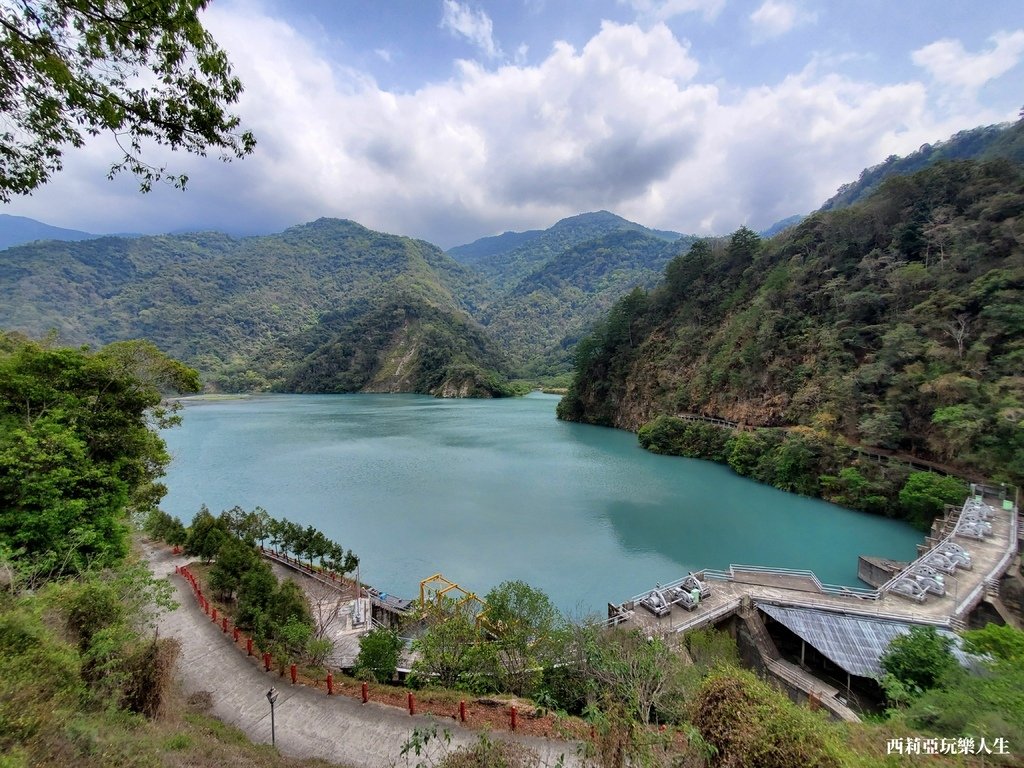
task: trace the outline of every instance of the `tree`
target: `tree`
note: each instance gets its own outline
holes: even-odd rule
[[[880,660],[882,668],[903,686],[919,692],[927,690],[937,685],[942,676],[955,667],[956,663],[951,652],[953,640],[946,636],[940,635],[933,626],[915,626],[907,633],[894,637]]]
[[[185,543],[184,550],[187,555],[200,557],[203,561],[211,561],[217,555],[221,548],[230,537],[223,517],[215,518],[204,503],[192,520]]]
[[[359,643],[359,652],[355,661],[355,676],[385,682],[389,681],[394,677],[397,667],[403,642],[396,632],[390,629],[377,628],[361,637]]]
[[[209,149],[218,150],[222,159],[241,158],[254,150],[255,140],[250,131],[238,133],[240,119],[225,110],[239,99],[243,85],[232,73],[228,58],[197,18],[209,0],[4,0],[0,5],[0,109],[6,129],[0,135],[0,202],[8,202],[12,195],[29,194],[62,168],[65,147],[83,147],[88,136],[112,133],[122,155],[110,168],[110,178],[125,169],[135,175],[143,192],[163,178],[183,189],[188,177],[167,172],[165,167],[150,165],[142,159],[144,145],[159,145],[204,156]]]
[[[649,637],[637,630],[614,629],[597,636],[590,650],[588,664],[591,676],[605,687],[614,699],[625,704],[629,712],[645,724],[649,723],[654,710],[681,701],[686,679],[682,658],[664,637],[653,636]]]
[[[226,539],[217,552],[216,561],[210,571],[209,579],[211,588],[220,593],[225,599],[232,600],[243,578],[255,565],[259,558],[257,553],[253,546],[239,538],[232,536]]]
[[[412,664],[416,679],[435,682],[444,687],[477,690],[493,690],[498,668],[497,654],[492,644],[480,642],[479,633],[469,612],[464,606],[459,606],[449,598],[437,603],[431,601],[423,607],[425,612],[426,630],[413,643],[413,650],[418,652],[418,659]]]
[[[554,658],[556,633],[561,623],[561,616],[546,594],[521,581],[508,581],[496,586],[486,596],[485,626],[500,648],[500,658],[505,674],[504,685],[512,692],[520,695],[529,694],[539,679],[541,667]]]
[[[138,513],[143,519],[156,507],[164,487],[156,482],[170,458],[150,417],[161,405],[161,392],[141,379],[115,355],[52,347],[0,332],[0,510],[0,549],[9,549],[40,575],[114,565],[128,552],[128,513]]]
[[[960,504],[967,495],[967,489],[963,481],[951,476],[945,476],[927,472],[915,472],[910,474],[905,484],[899,493],[899,501],[906,513],[908,520],[919,527],[926,528],[937,515],[941,514],[945,504]]]

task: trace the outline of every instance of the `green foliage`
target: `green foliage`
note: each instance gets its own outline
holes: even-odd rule
[[[53,347],[0,333],[0,508],[0,547],[15,551],[22,562],[30,564],[40,578],[118,562],[127,552],[128,516],[131,511],[144,516],[154,509],[164,489],[156,481],[169,459],[163,443],[150,426],[170,424],[168,412],[160,408],[162,386],[193,386],[195,375],[146,345],[144,358],[154,367],[162,366],[176,373],[170,379],[146,375],[127,353],[137,347],[130,343],[99,353]]]
[[[484,599],[487,604],[484,623],[488,633],[494,640],[499,650],[499,656],[503,670],[502,688],[519,696],[533,693],[541,677],[541,669],[555,661],[559,646],[559,630],[563,621],[559,612],[545,593],[520,581],[508,581],[498,585],[488,592]]]
[[[227,600],[232,600],[246,573],[254,567],[259,558],[258,553],[252,545],[237,537],[228,537],[220,547],[217,553],[215,562],[209,573],[209,586]]]
[[[377,628],[361,637],[359,643],[359,652],[355,661],[355,675],[360,678],[373,680],[381,682],[388,682],[392,680],[396,672],[403,644],[402,640],[395,631],[389,629]]]
[[[923,691],[934,687],[942,677],[950,671],[956,663],[950,649],[953,645],[953,640],[938,633],[934,627],[915,626],[906,634],[900,635],[892,640],[880,660],[882,668],[910,691]]]
[[[1011,746],[1024,738],[1024,668],[1021,664],[1024,654],[1024,632],[1007,626],[990,624],[982,629],[968,631],[963,634],[965,650],[986,656],[983,668],[966,670],[954,663],[948,663],[933,639],[921,643],[914,661],[915,668],[928,671],[931,684],[923,691],[920,682],[907,681],[906,687],[910,690],[904,698],[905,708],[894,715],[910,726],[946,737],[967,736],[977,739],[984,737],[991,743],[999,737]]]
[[[695,667],[688,667],[667,638],[647,635],[640,630],[614,629],[594,634],[589,638],[587,650],[587,671],[599,686],[598,697],[606,702],[613,701],[622,705],[629,716],[647,725],[655,715],[661,721],[678,722],[683,715],[680,707],[701,672]]]
[[[712,673],[702,684],[689,706],[690,718],[706,742],[718,752],[713,764],[727,766],[757,766],[761,768],[790,768],[794,766],[814,766],[820,768],[837,768],[848,763],[839,733],[822,715],[794,705],[786,696],[748,672],[734,668]]]
[[[236,134],[240,119],[225,111],[243,91],[240,81],[232,75],[227,56],[203,27],[197,15],[206,3],[195,0],[168,0],[146,3],[78,3],[65,0],[21,0],[4,7],[0,45],[7,54],[2,58],[0,100],[7,129],[0,144],[0,202],[8,202],[12,195],[29,194],[61,169],[65,148],[83,146],[87,136],[108,132],[118,137],[123,156],[111,166],[110,175],[126,169],[137,177],[144,192],[163,177],[183,188],[188,178],[145,163],[140,155],[145,142],[202,155],[215,148],[224,160],[249,154],[256,144],[251,132]],[[139,88],[139,77],[152,81],[149,88]]]
[[[1008,161],[938,163],[912,176],[891,177],[869,198],[850,208],[814,214],[768,242],[741,230],[728,239],[703,241],[668,263],[664,279],[628,324],[632,338],[626,343],[610,332],[614,311],[578,344],[576,376],[559,408],[560,418],[636,429],[659,414],[704,413],[763,427],[805,426],[853,445],[874,445],[1009,482],[1024,482],[1024,433],[1018,428],[1024,403],[1024,385],[1018,373],[1024,360],[1024,253],[1016,234],[1024,198],[1024,170]],[[859,506],[903,515],[890,482],[849,461],[821,460],[828,443],[787,439],[761,468],[753,436],[733,446],[736,471],[802,493],[825,494]],[[911,501],[918,524],[927,523],[925,511]],[[865,482],[842,469],[856,468]]]
[[[727,458],[727,445],[730,438],[729,431],[710,424],[687,421],[674,416],[660,415],[640,428],[638,435],[639,442],[642,447],[654,453],[676,455],[722,462]]]
[[[961,634],[965,651],[972,654],[990,656],[998,662],[1024,663],[1024,632],[1008,625],[989,623],[980,629],[966,631]]]
[[[13,299],[0,305],[0,326],[24,328],[41,334],[55,328],[64,338],[93,343],[145,337],[202,371],[209,387],[225,391],[277,390],[349,392],[362,389],[484,396],[508,395],[505,360],[469,313],[477,308],[486,292],[481,279],[425,242],[374,232],[349,221],[321,219],[271,236],[240,239],[209,233],[128,239],[106,238],[75,243],[33,243],[0,253],[0,285]]]
[[[961,505],[967,494],[967,485],[957,478],[925,472],[915,472],[910,475],[899,493],[899,500],[909,519],[923,528],[930,525],[932,519],[942,514],[945,505]]]
[[[184,547],[184,551],[187,555],[199,557],[203,560],[208,562],[212,560],[231,537],[227,527],[226,521],[215,518],[206,506],[202,505],[190,524]]]
[[[413,641],[412,650],[419,654],[413,664],[411,682],[416,685],[436,684],[444,687],[461,689],[479,693],[496,690],[500,667],[497,650],[493,644],[482,642],[473,617],[467,608],[447,599],[437,603],[431,602],[424,606],[426,621],[425,631]]]

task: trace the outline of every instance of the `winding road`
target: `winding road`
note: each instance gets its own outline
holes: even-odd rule
[[[170,577],[180,607],[159,617],[159,634],[180,640],[181,652],[177,665],[177,678],[187,695],[208,691],[211,701],[210,714],[244,732],[253,742],[271,742],[270,708],[265,694],[272,685],[280,693],[275,708],[276,743],[281,753],[295,757],[318,758],[354,768],[382,768],[405,763],[400,751],[416,727],[429,728],[436,723],[438,732],[449,731],[451,748],[474,743],[480,734],[450,721],[424,716],[411,717],[405,710],[371,702],[366,704],[345,696],[326,697],[325,693],[302,685],[291,686],[287,679],[265,673],[227,642],[220,629],[201,613],[185,581],[174,576],[175,566],[187,565],[187,559],[156,546],[144,545],[144,552],[155,575]],[[515,741],[537,752],[541,765],[555,766],[563,754],[563,766],[581,766],[574,743],[497,732],[490,737]],[[410,765],[420,762],[422,757],[410,760]]]

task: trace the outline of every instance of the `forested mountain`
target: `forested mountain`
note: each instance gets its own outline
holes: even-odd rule
[[[578,346],[575,382],[559,408],[562,418],[635,429],[664,413],[697,412],[755,425],[805,427],[819,437],[897,450],[1020,483],[1024,478],[1024,200],[1024,171],[1009,160],[942,162],[915,174],[888,177],[868,199],[842,210],[819,212],[769,242],[744,227],[728,239],[700,241],[668,264],[663,282],[648,295],[638,290],[619,301],[602,324]],[[787,461],[810,460],[806,444]]]
[[[432,383],[423,390],[481,394],[474,382],[499,382],[498,359],[475,330],[477,343],[451,346],[441,355],[419,343],[413,327],[426,317],[432,329],[450,327],[457,336],[475,327],[469,316],[486,291],[480,279],[429,243],[374,232],[352,222],[323,219],[272,236],[237,239],[214,233],[124,239],[106,238],[75,243],[34,243],[0,252],[0,283],[8,299],[0,309],[0,327],[39,335],[55,329],[62,340],[79,343],[102,343],[134,337],[147,337],[173,356],[198,367],[213,386],[230,390],[271,388],[309,389],[298,372],[318,370],[319,345],[344,345],[366,314],[389,307],[409,318],[390,334],[378,333],[363,341],[360,361],[349,378],[333,378],[330,391],[349,391],[378,383],[384,389],[404,387],[392,381]],[[402,374],[394,380],[374,366],[387,366],[393,349],[401,349]]]
[[[686,250],[696,238],[688,236],[669,242],[642,229],[623,228],[577,244],[559,253],[522,280],[483,311],[481,319],[508,354],[514,366],[528,377],[544,377],[566,372],[571,368],[572,351],[581,336],[621,297],[636,287],[651,288],[657,283],[665,266],[671,258]]]
[[[528,243],[544,234],[544,230],[529,230],[522,232],[508,231],[500,235],[481,238],[471,243],[454,247],[448,250],[447,254],[462,264],[473,267],[484,261],[520,247]]]
[[[891,155],[882,163],[863,170],[857,181],[843,185],[834,196],[823,204],[821,210],[830,210],[848,206],[865,198],[887,178],[894,175],[904,175],[918,171],[943,160],[1005,158],[1017,163],[1024,163],[1024,124],[1018,123],[984,126],[959,132],[947,140],[924,145],[906,157]]]
[[[577,215],[561,220],[546,230],[521,233],[509,233],[493,238],[485,238],[450,250],[449,255],[466,264],[471,264],[501,292],[513,289],[521,280],[570,248],[585,242],[616,231],[629,230],[641,231],[667,241],[673,241],[680,237],[679,233],[652,230],[606,211],[599,211]]]
[[[25,243],[41,240],[78,241],[93,238],[98,236],[86,232],[52,226],[30,218],[5,214],[0,214],[0,250]]]

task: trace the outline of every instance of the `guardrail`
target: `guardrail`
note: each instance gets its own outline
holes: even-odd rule
[[[1005,572],[1017,551],[1018,531],[1019,523],[1018,510],[1016,506],[1010,511],[1010,527],[1006,551],[989,572],[969,594],[955,606],[951,617],[958,618],[972,609],[979,602],[987,587],[988,582],[997,575],[1001,576]]]

